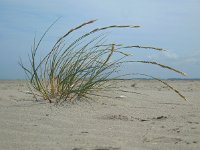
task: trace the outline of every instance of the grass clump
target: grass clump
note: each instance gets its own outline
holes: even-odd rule
[[[95,91],[103,90],[106,88],[108,80],[115,79],[127,75],[122,75],[117,77],[113,77],[113,74],[120,71],[121,65],[127,63],[142,63],[156,65],[169,70],[173,71],[182,75],[186,75],[184,73],[173,68],[156,62],[136,60],[133,60],[131,54],[125,52],[125,49],[139,48],[146,49],[151,49],[157,51],[166,51],[161,48],[134,45],[130,46],[125,46],[121,44],[111,43],[106,43],[105,39],[106,35],[102,32],[109,29],[114,28],[116,29],[121,28],[139,28],[139,26],[125,25],[115,25],[98,28],[92,30],[81,35],[73,41],[69,42],[70,35],[88,25],[92,24],[97,20],[91,20],[71,29],[58,39],[48,53],[38,61],[38,52],[42,41],[51,27],[55,24],[56,21],[47,29],[38,42],[34,39],[33,45],[31,51],[31,53],[29,57],[30,67],[26,67],[21,60],[19,64],[25,72],[27,77],[30,82],[30,88],[32,93],[36,98],[39,96],[51,103],[56,103],[60,104],[66,101],[71,102],[82,97],[86,97]],[[178,91],[169,85],[165,82],[161,80],[145,74],[138,74],[151,77],[161,82],[166,85],[174,91],[181,97],[186,100],[184,96]]]

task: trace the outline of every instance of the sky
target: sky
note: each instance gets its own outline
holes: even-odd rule
[[[61,17],[48,34],[44,41],[43,51],[40,53],[47,53],[52,42],[54,41],[68,30],[84,22],[94,19],[99,19],[96,23],[92,25],[91,29],[93,28],[116,24],[119,25],[140,25],[142,28],[131,30],[123,30],[113,31],[109,34],[109,38],[119,43],[123,43],[129,45],[138,45],[160,47],[168,50],[165,52],[154,52],[149,50],[135,49],[131,51],[134,55],[133,60],[143,60],[154,61],[171,66],[188,74],[188,78],[200,78],[200,4],[200,0],[194,0],[115,0],[49,0],[0,0],[0,79],[24,79],[25,76],[23,71],[18,64],[19,58],[23,59],[26,64],[33,40],[34,37],[39,38],[48,26],[59,17]],[[180,75],[170,71],[165,70],[156,66],[135,63],[133,64],[128,64],[122,67],[122,72],[132,73],[136,72],[149,74],[159,78],[183,78]]]

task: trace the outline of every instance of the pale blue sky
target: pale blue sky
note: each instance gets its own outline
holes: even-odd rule
[[[19,56],[26,61],[35,33],[38,38],[48,26],[57,18],[61,16],[62,17],[49,33],[44,43],[47,47],[51,45],[50,41],[54,40],[71,28],[79,24],[92,19],[100,19],[91,27],[97,27],[115,24],[122,25],[126,24],[141,25],[141,28],[129,31],[125,30],[111,33],[110,40],[112,38],[118,42],[128,44],[161,47],[169,50],[167,53],[157,53],[139,49],[134,50],[136,60],[155,60],[161,63],[169,65],[187,73],[190,78],[200,78],[200,4],[200,0],[114,0],[33,0],[0,0],[0,79],[20,79],[24,78],[24,73],[18,65]],[[166,78],[177,77],[182,77],[170,71],[166,71],[155,66],[132,64],[124,67],[122,71],[131,72],[136,72],[147,73],[156,77]]]

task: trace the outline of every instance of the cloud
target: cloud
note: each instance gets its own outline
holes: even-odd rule
[[[177,54],[173,52],[167,51],[163,53],[166,58],[168,59],[177,60],[179,58]]]
[[[189,64],[187,63],[194,64],[200,64],[200,51],[198,52],[195,53],[195,54],[183,57],[173,52],[165,52],[163,53],[165,57],[166,58],[170,60],[174,60],[175,61],[179,64]]]
[[[199,64],[200,64],[200,52],[196,54],[191,56],[185,57],[183,61],[186,63]]]
[[[177,54],[173,52],[168,51],[161,53],[157,53],[149,54],[147,57],[150,59],[155,59],[164,58],[168,60],[178,60],[179,58],[178,54]]]
[[[176,62],[177,65],[184,65],[189,64],[196,65],[200,65],[200,51],[195,53],[195,54],[187,56],[182,56],[178,54],[173,52],[167,51],[168,52],[161,53],[151,54],[147,56],[148,59],[153,60],[158,60],[160,59],[164,60],[169,63],[170,62]]]

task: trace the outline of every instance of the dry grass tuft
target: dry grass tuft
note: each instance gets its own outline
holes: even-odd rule
[[[127,75],[121,75],[117,77],[112,76],[114,73],[119,72],[122,64],[139,62],[140,63],[151,64],[156,65],[169,70],[173,71],[182,75],[186,74],[166,65],[160,64],[156,62],[142,61],[134,61],[132,54],[124,52],[124,49],[131,48],[135,48],[150,49],[158,51],[165,51],[165,49],[146,46],[140,46],[136,45],[130,46],[123,46],[122,44],[106,43],[105,40],[105,36],[102,32],[109,29],[114,28],[137,28],[140,26],[124,25],[115,25],[98,28],[92,30],[80,36],[74,40],[70,43],[66,43],[69,41],[69,35],[79,30],[88,25],[93,24],[97,20],[92,20],[84,23],[72,29],[67,32],[57,40],[50,51],[38,62],[38,54],[39,48],[43,39],[52,26],[56,23],[57,19],[44,33],[38,42],[34,39],[33,45],[29,59],[30,67],[26,67],[20,59],[20,65],[26,74],[31,86],[30,87],[32,93],[36,98],[39,96],[51,103],[55,103],[60,104],[66,101],[71,102],[83,97],[86,97],[94,92],[101,90],[105,90],[108,86],[107,81],[111,79],[116,79]],[[163,81],[148,75],[141,74],[155,79],[166,85],[180,96],[185,100],[187,99],[178,91]]]

